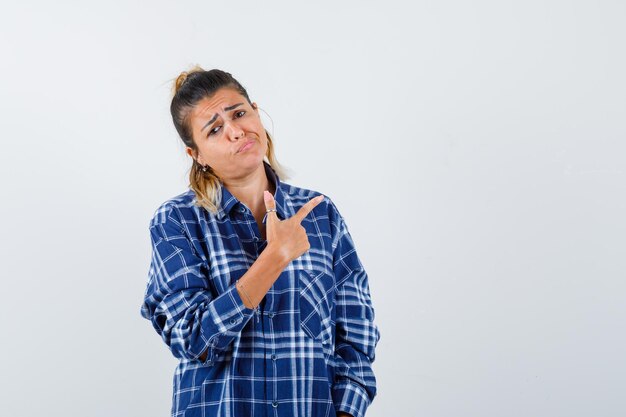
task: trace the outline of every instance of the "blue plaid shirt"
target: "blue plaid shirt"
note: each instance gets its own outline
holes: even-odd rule
[[[310,249],[287,265],[256,310],[245,306],[234,284],[249,268],[266,246],[251,211],[222,186],[222,199],[216,215],[194,204],[195,193],[191,189],[168,200],[158,207],[149,225],[152,247],[152,256],[141,315],[150,321],[173,355],[180,360],[173,377],[172,417],[212,416],[333,417],[340,411],[362,417],[376,394],[376,380],[371,366],[380,334],[375,324],[367,275],[359,259],[345,222],[335,205],[327,196],[301,221],[310,241]],[[268,179],[276,185],[275,197],[278,218],[283,219],[293,216],[302,205],[320,193],[283,183],[268,163],[263,161]]]

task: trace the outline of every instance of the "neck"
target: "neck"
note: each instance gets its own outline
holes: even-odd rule
[[[266,174],[264,165],[262,162],[258,168],[246,176],[233,179],[224,179],[223,184],[230,192],[234,196],[251,210],[255,217],[261,216],[261,219],[265,212],[265,205],[263,197],[264,190],[267,190],[274,194],[275,190],[274,184],[268,179]]]

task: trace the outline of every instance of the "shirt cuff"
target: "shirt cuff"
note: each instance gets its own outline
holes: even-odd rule
[[[365,390],[361,386],[345,381],[340,381],[342,382],[334,383],[332,391],[333,401],[337,412],[345,412],[350,414],[354,417],[365,417],[366,408],[371,404],[369,398]]]
[[[208,344],[208,351],[204,364],[212,364],[215,354],[214,350],[223,350],[230,344],[235,336],[240,333],[245,325],[254,313],[254,309],[246,307],[234,284],[216,298],[210,303],[204,316],[202,326],[200,327],[201,339],[206,341],[205,348]],[[196,355],[198,357],[204,349]]]

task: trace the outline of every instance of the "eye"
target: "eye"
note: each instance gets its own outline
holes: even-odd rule
[[[222,127],[220,126],[216,126],[216,127],[212,129],[209,131],[207,136],[209,136],[215,133],[217,133],[217,130],[215,130]]]
[[[220,126],[216,126],[208,132],[207,137],[218,132],[218,129],[222,127]],[[244,117],[242,116],[246,114],[246,112],[245,110],[242,110],[235,112],[235,117],[237,118]]]

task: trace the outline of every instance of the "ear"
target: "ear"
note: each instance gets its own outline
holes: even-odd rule
[[[256,110],[258,111],[258,106],[256,102],[252,102],[252,107]]]

